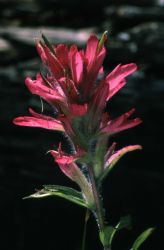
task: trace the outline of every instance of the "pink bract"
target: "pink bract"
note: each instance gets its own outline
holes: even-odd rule
[[[37,43],[37,49],[43,63],[47,69],[47,74],[38,73],[35,80],[33,80],[29,77],[26,78],[25,83],[31,93],[37,95],[49,103],[52,109],[52,114],[55,113],[54,117],[52,117],[37,113],[30,109],[31,116],[24,116],[14,119],[15,125],[37,127],[53,130],[57,130],[65,132],[70,138],[75,145],[75,148],[81,147],[81,150],[86,150],[86,147],[82,148],[84,143],[79,142],[84,138],[89,138],[90,134],[105,134],[108,136],[133,127],[141,123],[140,118],[130,119],[129,118],[135,110],[133,109],[117,118],[111,119],[110,117],[104,110],[107,101],[117,93],[126,83],[126,77],[134,72],[137,68],[136,64],[132,63],[124,65],[120,64],[114,68],[112,72],[108,74],[98,81],[98,75],[103,73],[103,62],[106,54],[106,50],[104,44],[107,38],[106,33],[104,33],[100,41],[95,35],[91,35],[86,46],[86,50],[78,50],[77,46],[73,45],[69,47],[63,44],[60,44],[56,46],[51,46],[44,40]],[[66,165],[72,166],[76,163],[63,164],[62,170],[67,169]],[[56,160],[61,167],[63,159],[68,160],[68,157],[63,157],[62,160]],[[64,174],[68,174],[67,170]],[[53,150],[52,153],[54,157]]]
[[[52,130],[64,131],[64,128],[61,122],[60,121],[53,118],[49,116],[42,115],[35,112],[30,108],[29,111],[31,113],[32,117],[30,116],[24,116],[16,118],[13,120],[14,124],[23,126],[38,127],[47,129]]]

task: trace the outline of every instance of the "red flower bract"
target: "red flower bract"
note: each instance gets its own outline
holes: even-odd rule
[[[39,114],[30,109],[31,116],[14,118],[14,123],[18,125],[24,126],[39,127],[52,130],[64,131],[70,138],[76,149],[81,147],[81,150],[86,150],[88,143],[95,135],[102,134],[111,135],[138,125],[142,121],[138,118],[134,119],[128,119],[134,111],[134,109],[112,120],[107,113],[104,113],[104,109],[107,101],[121,89],[126,83],[126,77],[135,71],[137,68],[136,64],[132,63],[124,65],[119,64],[111,73],[99,81],[97,80],[99,73],[103,74],[103,61],[106,54],[106,50],[104,46],[107,37],[105,32],[100,40],[94,35],[91,35],[87,43],[86,50],[78,50],[75,44],[69,47],[63,44],[61,44],[53,47],[43,35],[42,40],[37,43],[37,49],[40,56],[47,69],[47,74],[38,73],[35,80],[33,80],[29,77],[26,78],[25,83],[31,93],[39,96],[50,104],[55,113],[55,117],[46,116],[42,114]],[[75,167],[75,162],[62,164],[62,161],[70,158],[63,156],[61,160],[57,156],[56,160],[64,173],[68,176],[67,166]],[[86,144],[84,143],[84,139],[88,140]]]
[[[14,124],[23,126],[38,127],[47,129],[52,130],[64,131],[64,128],[61,122],[51,117],[39,114],[35,112],[31,109],[29,109],[30,114],[31,112],[32,117],[25,116],[21,117],[15,118],[13,122],[14,122]]]
[[[118,225],[126,224],[125,227],[129,224],[127,218],[122,218],[116,227],[109,226],[106,222],[102,196],[102,183],[104,179],[116,164],[119,159],[128,152],[141,149],[141,145],[134,145],[126,146],[121,149],[116,150],[116,142],[111,143],[111,136],[124,130],[129,129],[141,123],[139,118],[130,118],[135,110],[134,108],[114,119],[105,111],[106,104],[126,83],[126,77],[135,71],[137,68],[136,64],[132,63],[124,65],[119,64],[112,72],[104,76],[102,64],[106,54],[106,50],[104,44],[108,37],[105,31],[100,40],[94,35],[91,35],[87,43],[86,50],[80,50],[74,45],[69,47],[63,44],[52,46],[45,36],[42,34],[42,40],[37,43],[37,48],[40,56],[45,66],[44,74],[41,72],[37,74],[36,79],[33,80],[29,77],[26,78],[25,83],[31,93],[37,95],[50,105],[52,109],[52,116],[42,115],[29,108],[30,116],[24,116],[13,119],[16,125],[36,127],[60,131],[65,135],[64,139],[68,144],[69,148],[63,147],[61,141],[57,150],[49,150],[50,153],[62,172],[79,186],[80,192],[75,189],[57,185],[44,185],[40,191],[30,197],[38,198],[53,195],[57,195],[89,209],[95,216],[99,230],[100,239],[104,249],[111,249],[111,245],[112,239]]]

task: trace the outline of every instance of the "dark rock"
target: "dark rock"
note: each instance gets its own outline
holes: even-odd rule
[[[164,46],[163,42],[164,38],[164,26],[162,22],[147,22],[149,23],[144,23],[128,29],[118,33],[110,37],[109,44],[109,48],[110,58],[109,58],[112,62],[117,63],[123,61],[126,63],[129,61],[134,61],[138,64],[140,68],[144,68],[152,73],[162,76],[163,74],[164,52]],[[108,62],[108,57],[107,60]]]
[[[15,49],[12,45],[7,39],[1,38],[0,39],[0,62],[2,66],[5,63],[3,62],[7,62],[11,60],[17,56],[17,53]]]
[[[136,22],[137,21],[143,21],[143,22],[152,20],[159,21],[164,20],[164,12],[162,7],[146,7],[132,6],[128,5],[130,6],[121,6],[117,7],[113,6],[106,9],[105,10],[107,16],[114,15],[121,20],[131,20]]]
[[[164,5],[164,0],[157,0],[155,1],[156,5],[163,7]]]
[[[26,60],[30,60],[37,56],[38,56],[37,51],[35,47],[36,40],[39,40],[41,37],[41,32],[45,34],[50,41],[55,44],[62,43],[70,44],[75,43],[79,46],[84,46],[87,40],[90,35],[94,30],[95,29],[91,28],[76,31],[72,29],[65,29],[59,28],[54,29],[42,27],[38,28],[34,28],[6,27],[7,28],[0,27],[0,36],[1,36],[3,40],[3,45],[2,43],[0,53],[4,57],[0,57],[0,61],[2,65],[13,65],[13,63],[21,62],[22,61]]]
[[[146,63],[149,68],[154,71],[156,71],[162,73],[163,69],[162,65],[164,61],[164,46],[163,42],[164,36],[164,28],[163,23],[151,22],[153,23],[146,23],[142,25],[138,26],[135,27],[127,32],[131,35],[131,40],[137,41],[136,42],[138,49],[138,54],[137,58],[140,58],[140,62],[142,63]]]
[[[0,38],[0,53],[9,53],[9,50],[10,52],[12,48],[10,43],[6,40],[2,38]]]
[[[7,28],[0,27],[0,35],[12,41],[15,41],[22,44],[27,45],[25,46],[30,45],[34,46],[35,42],[35,39],[39,39],[41,37],[41,33],[44,33],[54,44],[61,43],[66,43],[70,44],[75,43],[80,46],[84,45],[86,42],[89,36],[95,30],[92,28],[80,30],[67,29],[57,28],[44,28],[46,27],[31,28],[9,27],[5,27]]]
[[[119,6],[117,7],[114,5],[107,8],[105,10],[106,16],[105,25],[107,25],[107,29],[112,30],[112,33],[115,34],[123,30],[129,29],[134,27],[137,25],[143,25],[144,23],[151,22],[163,22],[164,20],[164,14],[163,7],[148,7],[130,6],[132,5],[126,6]]]
[[[126,18],[130,20],[132,19],[136,21],[138,20],[143,22],[151,20],[151,21],[156,20],[154,21],[159,21],[164,20],[164,13],[163,8],[157,7],[148,7],[142,8],[144,7],[128,6],[121,6],[123,7],[119,7],[116,11],[116,15],[122,19],[122,18],[126,19]]]

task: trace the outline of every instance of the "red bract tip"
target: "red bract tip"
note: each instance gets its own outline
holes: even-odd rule
[[[132,119],[128,119],[134,111],[134,109],[112,120],[104,111],[107,101],[121,89],[126,83],[126,77],[134,72],[137,68],[136,64],[132,63],[124,65],[120,64],[114,68],[114,70],[102,79],[102,74],[101,76],[101,80],[98,79],[99,74],[103,72],[103,61],[106,54],[106,50],[104,44],[107,39],[107,34],[106,30],[99,41],[95,35],[91,35],[87,41],[86,50],[78,50],[77,46],[74,44],[69,47],[63,44],[60,44],[56,46],[50,44],[47,38],[43,35],[42,36],[43,41],[37,42],[37,49],[40,56],[47,69],[47,75],[37,74],[36,79],[33,80],[29,77],[26,78],[25,83],[32,94],[36,94],[51,105],[52,109],[56,111],[57,115],[55,118],[42,115],[30,110],[31,116],[15,118],[14,123],[23,126],[40,127],[48,129],[64,131],[77,146],[85,147],[84,139],[89,140],[90,136],[94,136],[94,133],[105,133],[108,135],[114,134],[123,130],[131,128],[141,123],[140,118]]]

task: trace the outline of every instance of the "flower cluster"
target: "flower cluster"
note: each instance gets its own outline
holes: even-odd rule
[[[124,65],[119,64],[112,72],[104,76],[103,65],[103,61],[106,55],[106,50],[104,44],[107,38],[107,33],[105,32],[100,40],[94,35],[91,35],[87,43],[86,50],[78,50],[75,44],[69,47],[63,44],[52,46],[43,34],[42,40],[37,43],[37,49],[43,63],[47,69],[47,74],[38,73],[34,81],[28,76],[24,82],[31,93],[39,96],[51,105],[54,115],[52,117],[37,113],[30,108],[29,111],[32,116],[25,116],[14,119],[15,125],[46,128],[44,129],[63,131],[70,139],[73,150],[71,155],[62,151],[61,144],[59,146],[58,151],[50,150],[50,152],[64,174],[77,183],[81,189],[86,203],[89,207],[93,207],[94,201],[90,179],[87,175],[83,173],[82,168],[85,168],[87,174],[87,167],[92,166],[94,176],[100,183],[119,158],[126,152],[140,148],[139,145],[128,146],[116,152],[115,142],[107,150],[108,144],[108,137],[119,132],[133,127],[141,123],[140,118],[132,119],[129,118],[134,113],[134,108],[117,118],[111,119],[108,113],[104,111],[107,101],[119,91],[126,83],[125,78],[137,69],[136,64],[132,63]]]
[[[91,35],[87,43],[86,50],[80,50],[74,45],[69,47],[63,44],[52,46],[43,34],[41,39],[37,44],[37,49],[44,65],[47,70],[47,74],[38,73],[35,80],[27,76],[25,83],[31,93],[37,95],[47,102],[52,108],[52,116],[47,116],[36,112],[30,108],[29,110],[30,116],[22,116],[14,119],[14,124],[22,126],[38,127],[51,130],[55,130],[64,132],[69,141],[70,153],[63,151],[61,142],[57,150],[49,150],[51,154],[63,173],[73,181],[77,183],[81,191],[67,187],[56,185],[44,185],[42,189],[33,194],[28,197],[37,198],[56,195],[89,209],[95,215],[99,230],[99,234],[100,240],[105,250],[111,250],[113,237],[118,230],[129,226],[129,216],[122,217],[119,223],[114,227],[107,224],[105,217],[101,191],[102,183],[104,179],[113,168],[119,159],[127,152],[142,148],[140,145],[130,145],[118,150],[117,151],[115,142],[111,143],[110,137],[118,132],[134,127],[142,122],[139,118],[132,119],[131,116],[135,110],[134,108],[122,115],[113,119],[110,116],[105,110],[106,104],[126,83],[126,77],[132,73],[137,69],[136,64],[132,63],[124,65],[119,64],[113,71],[105,76],[102,65],[106,54],[106,50],[104,44],[107,39],[107,32],[104,33],[99,41],[95,35]],[[152,232],[154,228],[149,228],[138,237],[130,250],[137,250],[144,241]]]

